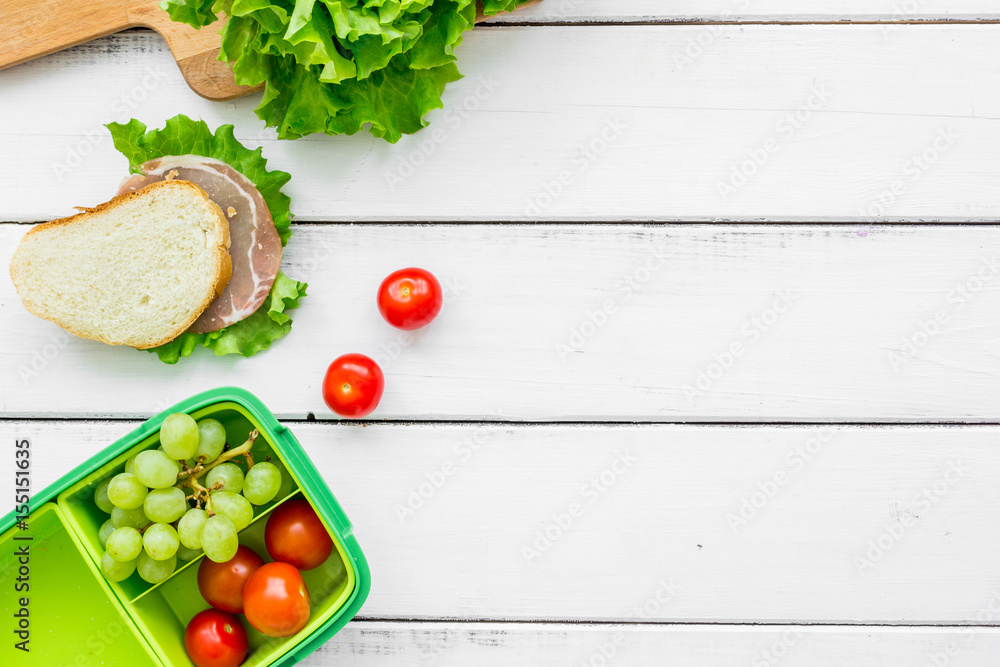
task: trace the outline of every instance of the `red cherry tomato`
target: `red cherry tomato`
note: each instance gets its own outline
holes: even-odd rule
[[[199,567],[197,580],[199,589],[204,599],[215,608],[231,614],[243,613],[243,590],[247,581],[252,573],[264,564],[263,559],[248,547],[240,545],[233,559],[223,563],[217,563],[207,558],[203,559]]]
[[[379,366],[370,358],[361,354],[345,354],[334,360],[328,368],[323,383],[323,396],[326,403],[331,410],[344,417],[361,418],[371,413],[377,406],[382,396],[384,388],[384,376]]]
[[[301,499],[293,499],[278,506],[268,519],[265,529],[265,542],[267,550],[274,560],[288,563],[301,570],[313,569],[324,563],[333,549],[333,542],[327,530],[309,503]]]
[[[395,271],[385,278],[379,287],[377,301],[379,310],[384,319],[393,326],[405,330],[413,330],[429,324],[440,312],[443,302],[443,295],[440,283],[430,272],[417,268],[406,268]]]
[[[236,667],[245,661],[248,651],[248,639],[245,630],[237,617],[214,609],[209,609],[196,614],[185,630],[184,643],[188,656],[197,667]]]
[[[263,634],[273,637],[285,637],[293,635],[303,629],[309,620],[310,610],[310,598],[308,589],[299,571],[290,564],[282,562],[267,563],[255,571],[250,577],[244,590],[244,612],[249,623]]]

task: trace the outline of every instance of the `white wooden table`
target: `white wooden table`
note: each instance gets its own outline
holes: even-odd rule
[[[294,175],[289,188],[298,222],[286,255],[286,273],[311,284],[290,337],[253,359],[196,356],[170,368],[149,355],[69,338],[24,311],[8,281],[0,280],[3,435],[0,497],[11,498],[12,434],[34,438],[36,489],[167,406],[200,390],[231,383],[248,388],[290,424],[353,521],[374,573],[373,592],[358,618],[306,662],[310,665],[505,665],[996,666],[1000,656],[1000,383],[1000,5],[986,0],[547,0],[543,5],[474,31],[460,51],[465,79],[451,86],[429,129],[392,145],[364,136],[277,142],[253,115],[256,98],[211,104],[188,91],[159,38],[141,31],[115,36],[0,73],[0,264],[31,225],[107,199],[127,168],[100,125],[136,116],[154,128],[178,112],[236,126],[236,136]],[[450,301],[433,327],[402,337],[379,320],[374,291],[383,275],[406,264],[429,268],[445,281]],[[328,361],[351,350],[378,358],[387,374],[387,392],[371,422],[338,423],[322,403],[319,386]]]

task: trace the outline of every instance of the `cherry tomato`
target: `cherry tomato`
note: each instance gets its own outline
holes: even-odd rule
[[[244,590],[244,612],[249,623],[263,634],[273,637],[284,637],[293,635],[303,629],[309,620],[310,610],[310,597],[308,589],[299,571],[292,565],[282,562],[267,563],[255,571],[250,577]]]
[[[213,609],[209,609],[196,614],[185,630],[184,643],[188,656],[197,667],[236,667],[245,661],[248,651],[248,637],[242,625],[236,616]]]
[[[215,608],[231,614],[243,613],[243,590],[248,579],[253,572],[264,564],[263,558],[247,547],[240,544],[233,559],[223,563],[217,563],[207,558],[203,559],[199,567],[197,579],[199,589],[204,599]]]
[[[413,330],[429,324],[440,312],[443,302],[443,295],[440,283],[430,272],[417,268],[405,268],[394,272],[384,279],[379,288],[377,299],[379,312],[388,323],[395,327],[406,330]]]
[[[268,519],[265,529],[265,542],[267,550],[274,560],[288,563],[301,570],[308,570],[318,567],[327,559],[333,549],[333,542],[327,530],[309,503],[301,499],[294,499],[286,502],[276,508]]]
[[[371,413],[377,406],[382,396],[384,388],[384,376],[379,366],[370,358],[361,354],[345,354],[334,360],[328,368],[323,383],[323,396],[326,403],[331,410],[344,417],[361,418]]]

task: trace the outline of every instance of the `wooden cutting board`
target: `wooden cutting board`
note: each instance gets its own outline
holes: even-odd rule
[[[237,85],[227,65],[217,60],[220,47],[219,31],[224,23],[220,21],[200,30],[172,21],[166,13],[158,7],[158,0],[0,0],[0,70],[76,45],[130,28],[141,27],[153,29],[164,38],[189,86],[198,94],[211,100],[227,100],[254,92],[257,88]],[[541,0],[534,0],[523,6],[535,4]],[[485,18],[479,15],[477,23]]]

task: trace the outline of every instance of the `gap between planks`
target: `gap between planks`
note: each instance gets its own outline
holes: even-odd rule
[[[866,429],[962,429],[1000,427],[1000,421],[955,421],[951,420],[933,421],[779,421],[656,421],[622,420],[589,421],[569,420],[527,421],[468,419],[389,419],[379,420],[357,419],[341,419],[330,416],[318,420],[312,412],[306,417],[276,417],[279,422],[291,424],[322,424],[343,428],[365,428],[373,426],[456,426],[469,427],[542,428],[570,427],[575,428],[624,428],[654,426],[679,426],[697,428],[767,429],[779,428],[783,429],[810,428],[829,426]],[[39,423],[50,422],[92,424],[102,423],[113,424],[142,424],[146,418],[103,416],[90,417],[75,415],[28,416],[8,415],[0,415],[0,423]]]
[[[661,629],[675,627],[686,629],[716,629],[730,627],[744,629],[759,628],[763,630],[804,627],[849,631],[871,628],[897,629],[901,631],[914,630],[941,630],[972,628],[994,629],[1000,632],[1000,627],[995,623],[925,623],[849,622],[804,622],[706,621],[651,620],[639,622],[607,621],[583,619],[540,619],[536,620],[512,619],[502,619],[446,617],[429,619],[397,617],[359,616],[352,619],[352,623],[373,623],[444,625],[448,624],[521,626],[538,628],[543,626],[554,627],[564,626],[606,628],[624,628],[633,629],[654,628]]]

